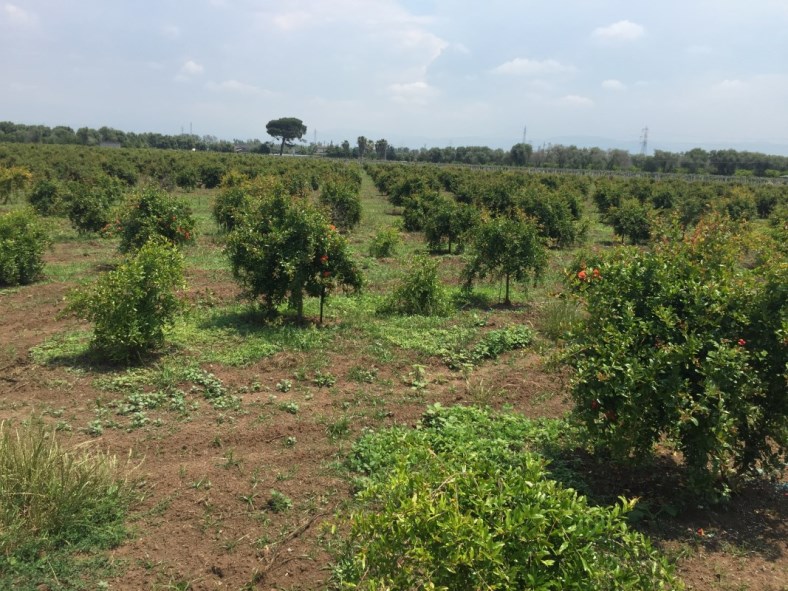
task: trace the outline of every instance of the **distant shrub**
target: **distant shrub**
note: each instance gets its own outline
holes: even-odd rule
[[[362,284],[362,276],[351,254],[346,240],[316,207],[309,204],[305,199],[295,198],[280,191],[254,198],[247,203],[245,211],[227,237],[226,251],[229,257],[233,274],[251,299],[262,298],[262,303],[267,313],[272,314],[285,299],[297,313],[298,319],[303,318],[303,304],[305,295],[320,298],[321,320],[324,300],[337,286],[358,290]]]
[[[16,193],[20,192],[32,181],[33,175],[27,168],[17,166],[6,167],[0,167],[0,200],[4,205],[10,202]]]
[[[46,216],[54,216],[63,214],[66,210],[65,204],[63,198],[63,190],[61,184],[56,181],[45,179],[35,184],[28,196],[28,201],[30,205],[39,215]]]
[[[544,239],[540,236],[538,227],[534,220],[525,217],[511,218],[499,216],[485,219],[473,230],[471,241],[471,256],[462,273],[466,290],[470,291],[474,282],[489,276],[503,277],[505,284],[504,302],[510,305],[510,281],[524,282],[530,278],[537,279],[546,265],[547,253]]]
[[[221,190],[214,199],[213,212],[214,218],[221,229],[226,232],[232,231],[241,221],[243,217],[252,207],[255,202],[269,197],[286,195],[286,189],[281,180],[272,176],[262,176],[251,180],[236,171],[232,171],[223,177]]]
[[[176,248],[171,245],[151,241],[142,246],[135,254],[123,262],[114,270],[104,274],[93,284],[73,293],[65,311],[94,323],[93,348],[112,361],[127,361],[159,348],[163,344],[165,328],[173,322],[176,312],[181,308],[174,291],[183,284],[183,258]]]
[[[401,243],[402,239],[399,229],[394,227],[390,227],[378,232],[373,238],[369,247],[369,255],[378,258],[384,258],[394,256],[397,246]]]
[[[406,274],[380,309],[381,313],[390,313],[408,315],[437,316],[447,316],[451,310],[451,301],[447,289],[440,281],[437,271],[438,262],[424,256],[415,256]]]
[[[67,214],[73,226],[81,233],[98,232],[106,228],[112,220],[113,212],[113,207],[120,199],[123,193],[124,185],[121,181],[107,176],[103,176],[88,183],[74,182],[69,183],[66,204]]]
[[[347,231],[358,225],[361,219],[361,203],[357,187],[349,183],[335,182],[329,182],[322,189],[320,195],[320,203],[327,208],[332,222],[342,231]]]
[[[479,212],[474,206],[462,203],[457,203],[450,199],[439,199],[425,212],[424,227],[425,238],[432,251],[439,251],[446,240],[449,255],[452,251],[452,245],[457,245],[457,250],[461,252],[463,245],[462,240],[479,222]]]
[[[613,227],[614,233],[624,239],[628,239],[633,244],[640,244],[648,241],[651,237],[652,230],[651,211],[650,207],[641,203],[636,199],[622,199],[619,206],[610,208],[605,217]]]
[[[750,220],[755,219],[758,214],[758,209],[755,195],[752,190],[745,187],[740,187],[736,186],[727,192],[719,204],[720,210],[734,220]]]
[[[43,269],[43,253],[51,242],[44,226],[41,221],[32,210],[18,210],[0,215],[0,285],[14,285],[31,283],[39,277]]]
[[[148,187],[130,195],[123,205],[115,232],[120,234],[120,252],[127,252],[138,249],[152,239],[161,240],[178,247],[193,243],[195,222],[191,209],[186,200],[171,195],[156,187]]]

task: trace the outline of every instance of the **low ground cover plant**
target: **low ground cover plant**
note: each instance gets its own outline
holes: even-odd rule
[[[358,480],[360,508],[351,515],[348,546],[334,569],[335,589],[500,589],[657,590],[680,588],[671,568],[642,535],[628,529],[625,516],[635,503],[624,500],[614,507],[592,507],[582,495],[550,478],[542,457],[523,449],[526,440],[535,445],[544,443],[545,431],[527,420],[512,414],[497,416],[475,409],[431,407],[418,429],[395,428],[363,436],[353,448],[349,466],[365,476]]]

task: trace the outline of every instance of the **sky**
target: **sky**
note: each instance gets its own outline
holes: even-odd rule
[[[101,127],[176,134],[182,131],[228,139],[266,138],[265,123],[277,117],[299,117],[308,128],[307,140],[354,142],[359,135],[409,147],[479,145],[507,148],[524,138],[531,144],[560,143],[638,150],[643,128],[648,128],[648,148],[681,150],[693,147],[753,149],[788,155],[788,0],[520,0],[134,0],[0,0],[0,120],[31,124]]]

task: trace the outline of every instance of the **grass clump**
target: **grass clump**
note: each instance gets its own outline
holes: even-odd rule
[[[355,446],[349,464],[366,476],[358,481],[360,506],[350,519],[350,538],[345,552],[333,571],[337,589],[562,589],[661,590],[680,587],[670,566],[641,534],[628,530],[625,517],[635,504],[626,500],[612,507],[591,506],[583,495],[552,478],[543,457],[523,449],[526,442],[533,448],[546,447],[559,436],[535,422],[511,414],[495,415],[476,409],[444,409],[435,406],[426,413],[418,430],[395,429],[365,435]]]
[[[25,569],[31,569],[51,552],[60,553],[65,548],[81,552],[117,545],[125,536],[123,521],[132,495],[128,481],[120,477],[115,457],[85,449],[66,450],[55,437],[55,427],[46,426],[40,421],[35,421],[14,430],[6,422],[0,423],[0,574],[0,582]],[[55,562],[64,562],[59,554]]]

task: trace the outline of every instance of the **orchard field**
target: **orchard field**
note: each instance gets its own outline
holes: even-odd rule
[[[786,262],[788,185],[777,180],[758,184],[551,174],[246,155],[1,145],[0,246],[0,499],[0,589],[356,589],[465,588],[782,590],[788,580],[788,489],[786,485],[788,321]],[[35,504],[81,466],[88,467],[79,487]],[[56,509],[94,494],[71,522]]]

